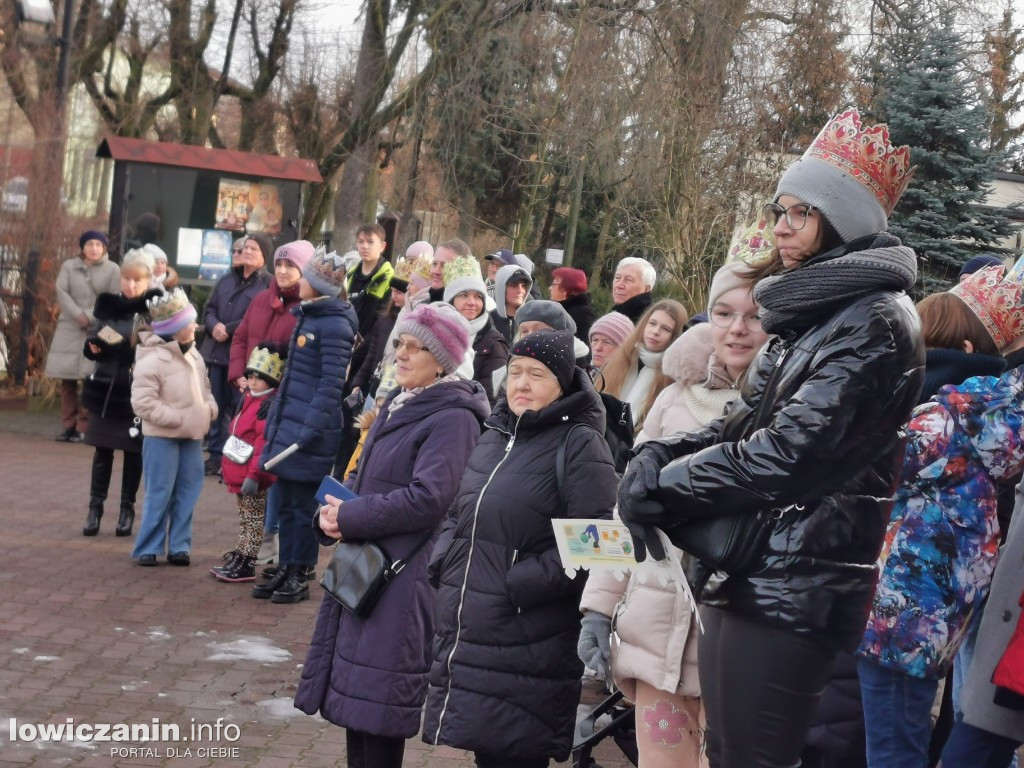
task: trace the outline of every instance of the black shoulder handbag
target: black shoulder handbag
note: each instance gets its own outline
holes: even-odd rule
[[[351,613],[362,618],[368,617],[389,582],[402,571],[407,563],[433,536],[434,529],[425,532],[417,544],[405,559],[393,560],[381,546],[371,541],[341,541],[336,545],[329,563],[319,583],[334,600]]]
[[[690,519],[668,529],[666,533],[673,544],[691,555],[712,571],[720,571],[733,576],[750,574],[764,550],[775,522],[792,509],[803,509],[794,505],[789,507],[746,513],[725,513]]]

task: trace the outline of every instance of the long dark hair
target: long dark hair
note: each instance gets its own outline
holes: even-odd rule
[[[755,265],[750,265],[747,273],[741,276],[756,282],[765,277],[779,273],[785,269],[778,247],[774,247],[768,259]],[[818,240],[814,255],[824,253],[845,244],[835,228],[819,209],[819,217],[820,223],[819,227]]]

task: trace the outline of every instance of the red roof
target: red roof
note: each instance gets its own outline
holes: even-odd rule
[[[101,141],[95,156],[122,161],[177,167],[212,170],[228,174],[311,182],[323,182],[322,177],[313,160],[256,154],[232,150],[211,149],[205,147],[118,137],[109,137]]]

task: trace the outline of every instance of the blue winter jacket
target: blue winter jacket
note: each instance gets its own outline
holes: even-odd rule
[[[348,302],[335,297],[302,302],[290,310],[298,319],[291,339],[284,375],[267,420],[266,441],[260,466],[294,443],[300,443],[299,450],[272,468],[272,473],[282,479],[300,482],[319,482],[331,471],[342,436],[343,426],[341,408],[342,388],[358,324],[356,314]]]

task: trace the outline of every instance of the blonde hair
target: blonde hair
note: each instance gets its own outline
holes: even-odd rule
[[[669,344],[680,336],[688,319],[688,313],[683,305],[671,299],[663,299],[653,304],[642,316],[634,329],[621,345],[612,354],[601,369],[603,384],[602,391],[621,399],[623,386],[629,373],[636,367],[645,327],[654,313],[660,311],[672,316],[675,324]],[[632,414],[638,431],[643,424],[643,417],[651,408],[658,394],[674,381],[663,372],[659,364],[654,377],[651,389],[640,413]]]

